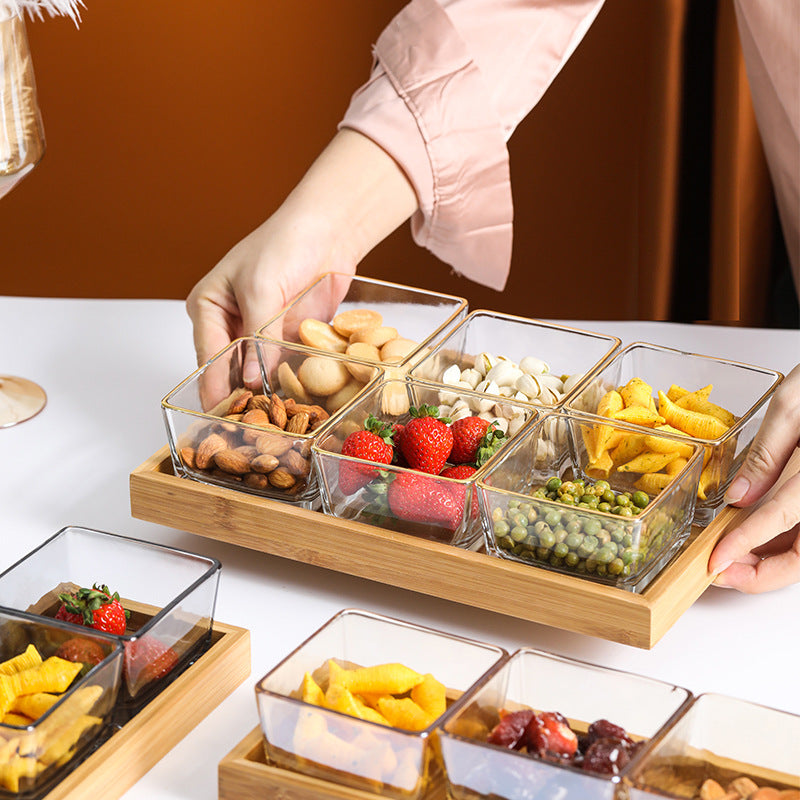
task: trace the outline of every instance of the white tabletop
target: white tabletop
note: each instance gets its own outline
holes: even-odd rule
[[[20,375],[41,383],[49,397],[45,410],[31,421],[0,431],[0,570],[5,568],[64,526],[74,524],[173,545],[217,558],[224,564],[215,617],[252,631],[252,672],[250,678],[123,796],[128,800],[208,799],[217,797],[217,764],[257,723],[253,686],[259,678],[337,611],[347,607],[362,608],[514,649],[526,645],[685,686],[694,693],[719,692],[800,714],[800,682],[796,679],[800,653],[800,585],[754,597],[712,587],[683,615],[652,651],[647,651],[561,631],[224,544],[130,518],[128,473],[166,443],[159,400],[194,368],[191,327],[181,302],[0,298],[0,374]],[[644,341],[770,367],[786,373],[800,360],[800,331],[743,329],[647,322],[569,322],[577,327],[617,335],[626,343]]]

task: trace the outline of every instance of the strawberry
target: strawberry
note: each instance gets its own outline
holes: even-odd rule
[[[455,464],[471,463],[480,466],[495,452],[504,436],[503,432],[496,427],[495,423],[476,416],[470,416],[454,421],[451,426],[454,439],[453,449],[450,455],[450,461]]]
[[[99,663],[107,656],[103,649],[97,642],[83,638],[72,638],[65,641],[59,646],[54,655],[65,660],[73,662],[79,662],[93,666]]]
[[[449,486],[427,475],[411,472],[399,473],[389,486],[387,493],[387,501],[392,512],[400,519],[416,522],[433,524],[455,529],[460,522],[463,511],[463,496],[460,504]]]
[[[470,477],[477,471],[476,467],[466,464],[457,464],[459,465],[449,467],[443,470],[439,476],[453,479],[462,480]]]
[[[383,464],[390,464],[394,455],[391,427],[370,414],[366,421],[364,429],[350,434],[343,443],[341,453],[346,456]],[[350,461],[342,461],[339,468],[339,487],[343,493],[349,495],[355,493],[376,477],[377,470]]]
[[[402,453],[402,436],[406,426],[401,423],[393,423],[391,426],[392,432],[392,436],[395,450],[394,454],[393,463],[403,466],[408,466]]]
[[[401,450],[409,466],[414,469],[435,475],[440,473],[450,455],[453,445],[453,434],[448,425],[449,419],[438,419],[438,407],[422,404],[419,408],[411,407],[410,412],[412,419],[406,424],[401,441]]]
[[[123,608],[118,593],[111,594],[107,586],[94,584],[93,589],[81,588],[71,593],[63,593],[58,596],[61,605],[55,615],[56,619],[90,627],[97,630],[121,636],[125,633],[129,612]]]
[[[126,645],[125,660],[126,679],[129,685],[142,685],[163,677],[169,673],[178,663],[178,657],[174,650],[151,635],[131,641]]]

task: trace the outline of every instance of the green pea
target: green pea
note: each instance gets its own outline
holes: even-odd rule
[[[540,487],[534,491],[532,497],[539,499],[543,499],[543,498],[547,497],[547,491],[543,488]]]
[[[546,547],[537,547],[535,553],[536,557],[541,561],[545,561],[549,558],[550,550]]]
[[[582,523],[576,519],[569,522],[566,527],[568,534],[580,534],[582,530]]]
[[[519,501],[515,499],[512,499],[508,501],[508,508],[511,509],[516,509],[519,505]]]
[[[618,576],[624,571],[624,567],[623,561],[619,558],[615,558],[608,566],[608,571],[610,574]]]
[[[550,530],[549,526],[545,522],[540,520],[535,523],[533,527],[533,532],[538,536],[542,531],[546,530]]]
[[[553,549],[553,553],[556,557],[561,559],[565,558],[570,551],[568,546],[563,542],[557,542]]]
[[[523,541],[528,534],[527,528],[525,526],[521,526],[517,525],[511,529],[510,534],[511,539],[518,543]]]
[[[576,491],[576,487],[575,483],[570,481],[566,481],[561,484],[558,491],[560,495],[569,494],[574,494]]]
[[[604,545],[611,542],[611,537],[608,531],[601,529],[596,535],[597,538],[601,545]]]
[[[575,550],[579,547],[583,540],[583,536],[581,536],[579,532],[569,532],[564,542],[570,550]]]
[[[561,522],[562,514],[560,511],[552,510],[547,513],[545,517],[545,521],[549,526],[554,527]]]
[[[577,486],[584,487],[585,485],[585,480],[583,479],[576,479],[572,482]]]
[[[553,476],[546,482],[545,487],[548,491],[557,491],[562,485],[562,481],[558,476]]]
[[[556,539],[554,533],[549,529],[541,532],[538,536],[539,542],[541,547],[549,549],[556,543]]]
[[[504,536],[497,540],[497,544],[503,549],[508,550],[512,550],[515,544],[513,540],[508,536]]]
[[[524,502],[519,505],[519,511],[523,514],[528,515],[532,508],[531,504],[528,502]]]
[[[564,559],[564,562],[567,566],[572,567],[576,566],[581,562],[577,554],[573,552],[568,552]]]
[[[499,520],[494,523],[494,532],[496,536],[503,536],[509,532],[510,528],[508,523],[504,520]]]
[[[594,488],[602,493],[610,489],[610,484],[605,480],[601,480],[595,481]]]
[[[602,528],[600,521],[595,519],[587,518],[583,524],[583,529],[584,533],[590,536],[595,536],[599,533]]]
[[[606,513],[610,512],[612,507],[610,503],[606,502],[600,502],[597,506],[598,510]]]
[[[599,549],[596,553],[595,556],[598,562],[602,564],[607,564],[611,562],[615,557],[615,553],[612,552],[604,546]]]
[[[598,563],[596,569],[596,574],[602,577],[607,574],[607,565],[602,563]]]
[[[589,557],[595,550],[598,544],[598,540],[592,536],[586,536],[577,551],[578,555],[583,558]]]
[[[560,497],[560,502],[569,505],[575,505],[576,501],[575,497],[571,494],[565,494]]]
[[[611,504],[615,504],[616,497],[615,493],[609,488],[603,491],[602,500],[607,503]]]
[[[625,507],[630,505],[631,501],[629,497],[625,494],[621,494],[616,496],[615,501],[618,506]]]
[[[620,516],[626,516],[630,517],[634,515],[633,509],[629,506],[621,506],[619,512]]]

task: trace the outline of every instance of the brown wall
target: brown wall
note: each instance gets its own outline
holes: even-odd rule
[[[224,4],[169,0],[88,0],[80,31],[63,19],[28,24],[48,145],[43,163],[0,203],[0,294],[111,297],[184,297],[196,280],[279,204],[333,133],[352,92],[369,73],[370,45],[403,2],[305,0],[301,3],[247,0]],[[608,0],[597,21],[540,106],[521,125],[510,144],[516,215],[514,262],[508,287],[502,295],[469,283],[412,243],[406,225],[369,255],[359,272],[467,296],[471,305],[531,316],[570,318],[669,318],[674,248],[683,25],[687,0]]]

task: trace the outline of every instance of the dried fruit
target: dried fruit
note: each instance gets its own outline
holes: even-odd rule
[[[533,711],[527,709],[513,712],[501,712],[501,720],[491,731],[487,739],[489,743],[512,749],[519,749],[523,744],[522,739],[527,727],[534,715]]]
[[[569,758],[575,754],[578,748],[578,738],[563,715],[557,712],[543,712],[532,717],[525,731],[525,738],[529,752],[534,752],[541,756],[550,755],[560,758]]]

